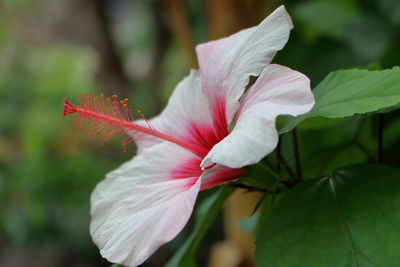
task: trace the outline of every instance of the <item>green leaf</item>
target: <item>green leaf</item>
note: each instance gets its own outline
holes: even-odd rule
[[[245,167],[246,175],[238,180],[240,181],[238,182],[248,184],[261,189],[267,189],[272,190],[277,188],[281,183],[278,176],[270,169],[266,166],[260,163],[255,164],[251,165]]]
[[[395,68],[379,71],[372,71],[355,69],[349,70],[341,70],[330,73],[313,91],[316,103],[312,110],[308,113],[304,115],[287,119],[279,131],[281,134],[289,131],[302,121],[308,118],[319,116],[329,118],[339,118],[351,116],[355,114],[362,114],[376,111],[398,105],[400,102],[400,67],[393,67]]]
[[[296,186],[285,195],[281,199],[262,223],[262,229],[257,238],[256,260],[260,266],[278,267],[297,266],[309,267],[374,266],[394,267],[399,266],[400,236],[400,170],[392,167],[373,165],[356,165],[337,170],[333,175],[325,177],[308,180]]]
[[[400,2],[397,0],[380,0],[378,2],[382,10],[385,14],[385,16],[389,18],[393,24],[399,26],[400,24]]]
[[[195,260],[197,248],[206,232],[218,214],[227,197],[231,194],[234,188],[230,186],[224,186],[221,190],[217,192],[201,203],[197,210],[196,217],[196,224],[195,228],[192,233],[177,252],[171,259],[167,264],[166,267],[176,267],[180,266],[185,267],[192,267],[197,266]]]
[[[362,14],[348,25],[346,34],[345,39],[347,39],[347,43],[355,55],[357,55],[365,60],[365,62],[370,62],[379,61],[383,52],[387,49],[390,44],[391,40],[391,31],[387,24],[382,20],[380,16],[369,14]]]
[[[309,1],[301,3],[294,8],[294,16],[310,30],[314,31],[317,33],[329,36],[338,39],[340,39],[344,37],[346,33],[346,27],[357,15],[356,9],[352,3],[348,3],[353,1],[339,1],[336,0],[332,1]],[[335,14],[335,16],[325,16],[329,13]]]

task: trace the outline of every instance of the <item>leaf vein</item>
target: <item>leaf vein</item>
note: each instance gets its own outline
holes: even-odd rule
[[[333,175],[329,180],[331,187],[333,195],[337,203],[342,220],[345,231],[345,232],[351,251],[352,258],[356,265],[356,266],[360,266],[355,256],[357,252],[355,248],[354,247],[354,243],[350,230],[349,223],[344,213],[343,207],[341,203],[339,195],[337,191],[337,188],[335,180],[335,175]]]
[[[306,242],[304,248],[304,252],[301,263],[301,267],[302,267],[306,266],[304,265],[306,261],[308,254],[307,252],[309,251],[310,239],[312,231],[314,226],[314,222],[317,215],[319,211],[319,207],[323,196],[325,192],[325,190],[321,190],[321,193],[319,194],[317,202],[316,201],[315,211],[311,219],[311,221],[309,229],[307,232],[306,237]]]
[[[361,190],[357,191],[354,191],[364,198],[365,202],[380,215],[396,230],[400,233],[400,228],[397,226],[391,221],[390,221],[384,213],[383,211],[373,204],[372,204],[371,200],[370,202],[366,196],[369,195],[364,192],[366,191],[363,191],[364,193],[361,192]],[[354,183],[350,182],[348,183],[352,183],[354,187]]]

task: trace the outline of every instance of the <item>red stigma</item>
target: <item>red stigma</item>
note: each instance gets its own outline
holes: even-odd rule
[[[64,99],[63,103],[64,103],[63,117],[64,116],[65,116],[69,114],[75,113],[77,111],[75,106],[71,104],[68,100],[69,99]]]

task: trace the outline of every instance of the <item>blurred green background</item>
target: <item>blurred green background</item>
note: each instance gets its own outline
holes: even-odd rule
[[[0,7],[0,266],[109,266],[108,262],[101,258],[88,233],[89,217],[89,196],[95,185],[105,174],[133,156],[135,149],[131,144],[125,154],[116,138],[105,146],[72,130],[69,120],[62,117],[62,101],[66,96],[73,101],[79,93],[95,92],[116,93],[129,98],[132,107],[141,109],[148,118],[159,112],[175,86],[195,64],[193,60],[193,45],[257,23],[283,2],[279,1],[175,0],[156,1],[146,0],[2,0]],[[377,68],[389,68],[400,63],[400,0],[291,0],[284,2],[293,19],[295,28],[285,49],[278,54],[274,61],[305,73],[310,77],[314,86],[332,70],[354,67]],[[372,161],[375,154],[375,117],[359,117],[350,119],[332,120],[312,119],[299,126],[301,154],[306,176],[320,175],[342,164]],[[385,114],[385,163],[400,166],[399,112]],[[187,230],[148,262],[146,266],[162,266],[185,237]],[[344,146],[356,135],[371,157],[356,146]],[[289,147],[285,149],[285,135],[282,149],[291,165],[293,160]],[[216,226],[213,233],[214,239],[222,238],[221,229]],[[207,255],[207,245],[203,245],[202,255]],[[343,144],[344,148],[340,151],[335,146]]]

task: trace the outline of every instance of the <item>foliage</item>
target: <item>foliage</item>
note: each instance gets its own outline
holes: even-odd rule
[[[400,240],[399,228],[400,224],[400,217],[398,211],[398,206],[400,199],[400,169],[377,165],[356,165],[339,169],[331,175],[309,180],[296,186],[286,194],[281,199],[261,225],[262,230],[257,238],[256,260],[260,266],[293,266],[297,265],[306,266],[397,266],[397,247]]]
[[[319,116],[329,118],[338,118],[371,112],[390,107],[397,106],[400,102],[400,68],[396,67],[389,70],[376,71],[360,70],[343,70],[334,72],[328,75],[313,91],[316,100],[316,104],[310,112],[304,115],[289,119],[280,130],[281,134],[287,132],[294,128],[298,123],[308,118]]]
[[[217,215],[223,204],[226,199],[234,189],[233,187],[225,186],[219,191],[215,193],[207,199],[203,201],[197,209],[197,215],[196,217],[197,223],[191,235],[187,238],[185,242],[166,266],[167,267],[187,266],[188,267],[192,266],[196,266],[196,251],[200,245],[200,241],[204,238],[207,230]]]

